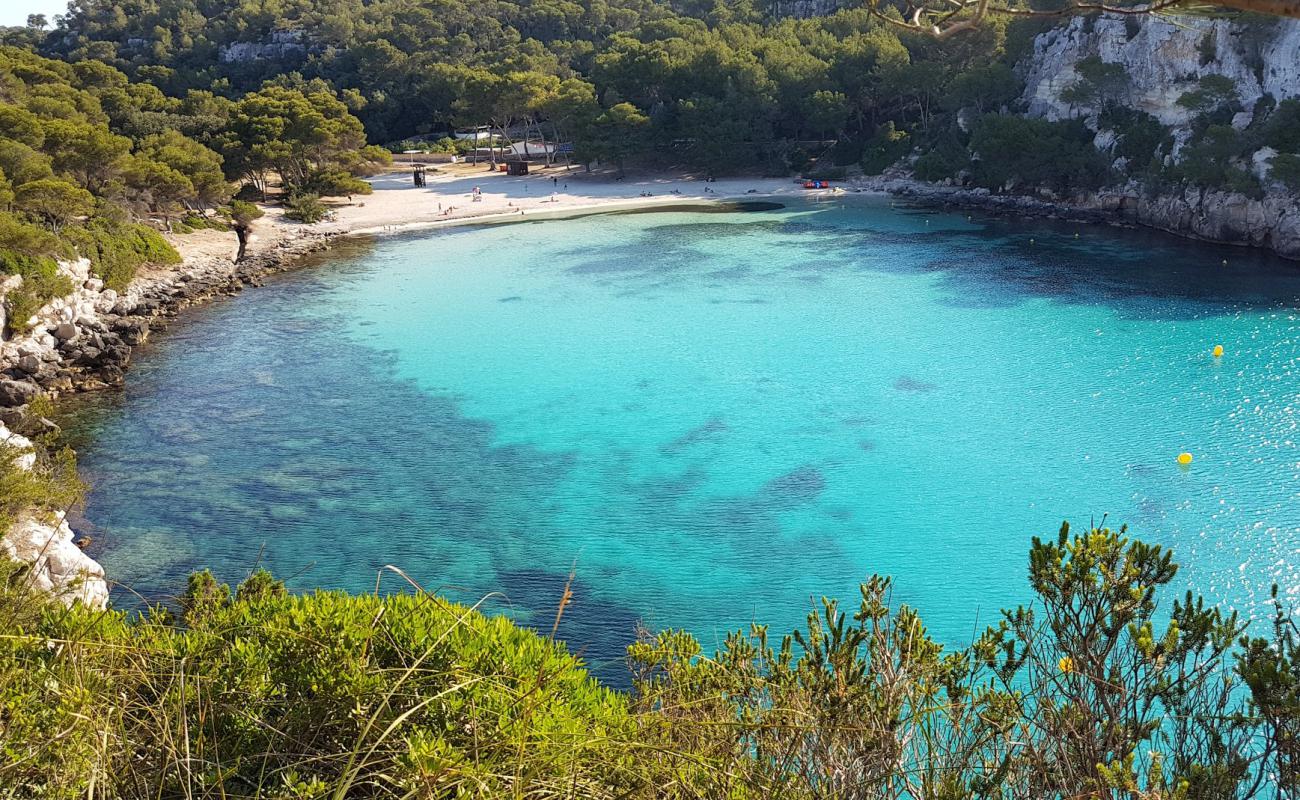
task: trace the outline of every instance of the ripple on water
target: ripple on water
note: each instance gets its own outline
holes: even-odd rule
[[[1181,584],[1252,613],[1262,611],[1271,582],[1294,598],[1300,585],[1300,454],[1296,447],[1299,269],[1238,250],[1223,268],[1220,250],[1151,234],[1060,224],[996,221],[854,201],[750,210],[607,216],[478,230],[425,233],[356,246],[238,297],[186,313],[172,331],[141,350],[125,393],[87,399],[70,422],[92,490],[85,514],[108,573],[147,597],[176,594],[187,571],[210,566],[232,581],[260,562],[289,577],[291,585],[369,589],[383,564],[397,564],[425,585],[471,602],[499,590],[510,599],[497,606],[547,631],[570,571],[576,569],[575,603],[559,635],[602,669],[616,664],[637,623],[690,628],[711,642],[756,618],[781,630],[799,623],[815,596],[854,597],[857,582],[873,572],[894,574],[897,600],[918,607],[939,637],[960,643],[999,607],[1026,600],[1025,555],[1030,537],[1103,517],[1177,551]],[[1196,454],[1186,471],[1173,461],[1182,450]]]

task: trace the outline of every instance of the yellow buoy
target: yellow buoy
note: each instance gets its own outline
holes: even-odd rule
[[[1190,465],[1193,460],[1192,454],[1188,452],[1183,452],[1178,455],[1177,460],[1180,465],[1185,466]]]
[[[1215,345],[1212,351],[1212,355],[1216,358],[1222,357],[1224,353],[1224,349],[1222,345]]]

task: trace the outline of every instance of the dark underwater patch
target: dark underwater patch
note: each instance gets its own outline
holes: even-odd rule
[[[913,378],[909,376],[902,376],[894,382],[894,389],[899,391],[917,393],[926,393],[934,391],[939,387],[936,384]]]
[[[728,427],[724,419],[719,416],[714,416],[704,423],[691,429],[660,447],[660,452],[666,455],[674,455],[695,444],[715,437],[727,431]]]
[[[631,689],[631,680],[625,664],[626,649],[635,639],[641,618],[634,610],[624,605],[599,598],[586,581],[575,576],[569,587],[572,595],[556,629],[556,639],[565,643],[569,650],[584,661],[592,673],[617,688]],[[543,636],[550,636],[569,575],[538,569],[521,569],[497,572],[497,581],[514,614],[523,616],[523,622]]]
[[[823,492],[826,486],[826,480],[821,470],[811,465],[804,465],[768,481],[762,489],[762,494],[783,502],[801,503],[813,501]]]

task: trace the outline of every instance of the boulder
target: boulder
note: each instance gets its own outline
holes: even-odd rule
[[[23,381],[0,378],[0,406],[15,406],[26,405],[40,393],[39,387],[35,384],[28,381]]]
[[[62,341],[66,341],[74,338],[77,334],[77,327],[69,320],[59,323],[52,331],[53,335],[58,339]]]

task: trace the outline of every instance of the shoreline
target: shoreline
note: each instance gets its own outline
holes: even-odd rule
[[[856,185],[871,192],[906,198],[925,206],[976,209],[990,214],[1051,219],[1060,219],[1136,229],[1145,228],[1204,243],[1262,250],[1283,259],[1300,262],[1300,198],[1270,196],[1254,199],[1235,193],[1189,189],[1179,194],[1147,196],[1138,191],[1104,190],[1066,200],[1047,200],[1019,194],[995,194],[986,189],[934,184],[907,177],[876,176],[857,180]]]
[[[0,441],[20,449],[19,468],[31,469],[36,459],[31,441],[11,430],[28,420],[27,407],[38,396],[58,397],[121,387],[135,349],[183,310],[216,297],[231,296],[273,274],[294,269],[308,255],[328,248],[336,239],[406,233],[425,229],[544,220],[657,207],[706,206],[795,192],[792,181],[742,180],[744,186],[695,182],[706,191],[623,196],[630,185],[599,192],[531,202],[517,207],[509,194],[488,195],[467,213],[439,215],[443,198],[450,205],[463,194],[425,194],[423,207],[398,197],[399,190],[381,187],[365,198],[383,198],[379,214],[361,212],[367,201],[336,209],[337,219],[311,226],[285,221],[279,208],[263,208],[267,215],[255,223],[244,261],[233,262],[238,245],[233,232],[205,230],[168,237],[182,257],[178,265],[142,269],[123,293],[106,288],[85,259],[59,265],[76,289],[68,296],[56,299],[38,311],[30,332],[0,343]],[[79,601],[99,610],[108,606],[110,581],[101,565],[83,552],[65,510],[51,513],[24,512],[8,530],[0,533],[0,555],[29,565],[32,585],[69,604]],[[493,176],[472,176],[473,184],[486,183]]]
[[[60,265],[78,288],[41,309],[30,334],[0,343],[0,440],[27,441],[9,431],[25,417],[27,404],[38,395],[58,396],[121,387],[135,349],[187,307],[263,284],[264,277],[296,268],[306,255],[327,249],[338,239],[402,234],[444,228],[554,220],[625,211],[695,209],[747,201],[779,201],[783,198],[842,196],[844,189],[806,190],[791,179],[728,179],[719,181],[661,178],[626,182],[566,174],[578,190],[558,192],[560,174],[520,178],[465,172],[434,177],[426,187],[413,187],[392,173],[372,180],[377,189],[356,202],[330,206],[336,218],[309,226],[284,220],[281,208],[265,207],[266,216],[255,223],[245,259],[235,264],[236,241],[232,232],[205,230],[168,237],[183,258],[176,266],[143,269],[120,296],[91,275],[86,260]],[[0,539],[0,552],[33,564],[39,585],[55,594],[103,608],[109,595],[102,567],[81,551],[63,513],[44,520],[28,513]],[[976,208],[992,214],[1012,214],[1161,229],[1107,208],[1089,207],[892,178],[872,178],[846,183],[856,195],[902,197],[924,206]],[[532,192],[549,184],[558,191]],[[1300,237],[1297,233],[1297,251],[1291,258],[1300,258]],[[1166,229],[1185,238],[1204,238]]]

